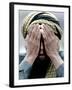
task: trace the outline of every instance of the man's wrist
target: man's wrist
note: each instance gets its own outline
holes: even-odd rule
[[[63,61],[57,51],[56,53],[49,55],[50,58],[56,69],[62,64],[63,64]]]
[[[33,64],[35,60],[33,56],[29,56],[27,55],[26,54],[25,59],[28,63],[32,65]]]
[[[47,55],[51,58],[55,56],[58,56],[58,52],[55,52]]]
[[[58,52],[54,52],[56,53],[52,53],[48,55],[50,58],[54,58],[58,56],[59,56]]]

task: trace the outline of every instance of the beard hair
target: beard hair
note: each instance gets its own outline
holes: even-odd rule
[[[45,56],[45,57],[42,58],[38,56],[35,61],[32,67],[31,71],[29,75],[29,78],[44,78],[48,69],[50,66],[51,62],[50,58]]]
[[[41,48],[41,41],[43,44],[43,55],[40,54],[40,50],[41,50],[40,48],[39,53],[34,63],[33,63],[31,71],[28,78],[30,79],[37,78],[44,78],[48,69],[49,68],[51,64],[51,60],[50,59],[47,55],[45,51],[44,43],[43,38],[41,35],[40,46]]]

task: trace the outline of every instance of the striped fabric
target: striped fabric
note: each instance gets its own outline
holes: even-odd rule
[[[24,37],[25,38],[28,32],[28,28],[31,24],[38,23],[45,23],[49,25],[50,27],[51,25],[51,27],[54,31],[56,34],[60,34],[58,36],[60,40],[62,35],[62,30],[59,23],[57,18],[56,17],[56,16],[49,12],[31,12],[31,13],[27,15],[24,19],[22,27],[22,33]]]
[[[56,70],[53,64],[51,62],[51,64],[48,70],[47,71],[45,78],[55,78],[56,76]]]

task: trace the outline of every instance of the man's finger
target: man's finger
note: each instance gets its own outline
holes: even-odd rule
[[[41,33],[43,37],[44,40],[47,40],[46,34],[44,30],[42,31],[41,32]]]
[[[28,30],[29,38],[31,36],[32,32],[33,28],[34,30],[35,24],[33,24],[29,26]]]
[[[35,35],[34,30],[33,28],[30,38],[32,40],[33,40]]]
[[[37,35],[37,28],[38,28],[36,24],[35,23],[33,30],[32,30],[30,38],[33,40],[36,39]]]
[[[45,27],[45,30],[44,31],[46,32],[48,40],[49,42],[53,37],[53,33],[54,33],[52,29],[51,31],[49,26],[48,28],[48,25],[43,26]]]
[[[36,24],[34,29],[34,33],[33,31],[34,35],[33,39],[37,39],[38,37],[39,31],[38,24]]]
[[[37,39],[37,41],[40,41],[41,35],[40,30],[38,30]]]

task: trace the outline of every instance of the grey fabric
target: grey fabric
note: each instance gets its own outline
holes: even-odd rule
[[[59,54],[61,57],[64,62],[64,51],[60,51]]]
[[[60,65],[60,66],[56,71],[57,78],[58,77],[64,77],[64,64]]]
[[[27,79],[31,69],[32,65],[29,64],[25,61],[23,61],[19,66],[19,79]]]

